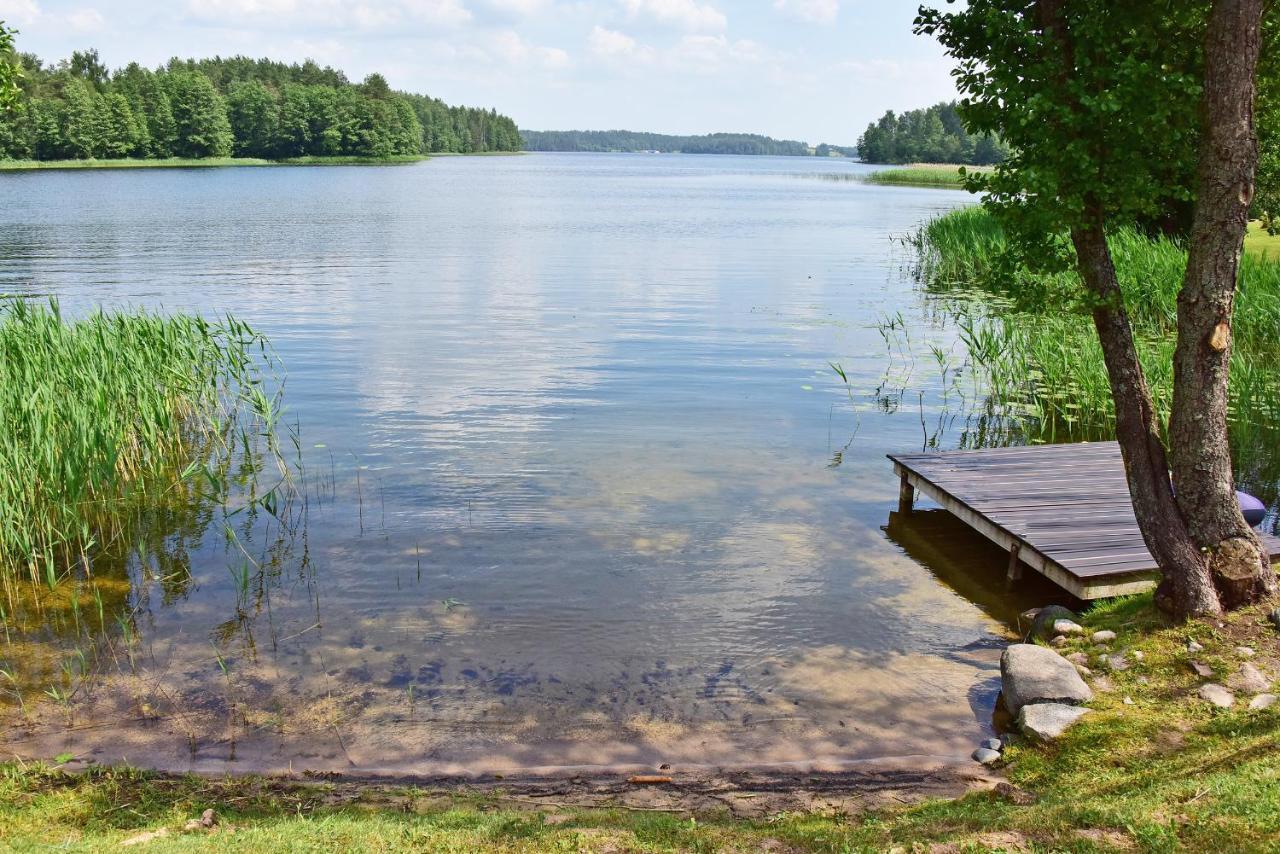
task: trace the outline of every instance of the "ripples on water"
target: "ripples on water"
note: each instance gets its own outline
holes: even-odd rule
[[[949,414],[930,368],[889,350],[874,323],[900,311],[911,333],[950,348],[955,342],[916,296],[893,238],[966,199],[953,191],[882,187],[846,181],[796,180],[796,175],[851,175],[862,167],[782,158],[546,155],[505,158],[447,158],[411,166],[42,173],[0,177],[0,291],[56,295],[67,309],[138,305],[238,315],[269,336],[287,368],[286,403],[302,434],[306,527],[284,540],[266,519],[240,520],[242,543],[263,567],[246,597],[227,571],[240,557],[216,526],[168,560],[173,572],[136,557],[104,578],[108,630],[94,641],[45,620],[0,645],[0,663],[23,672],[29,694],[58,681],[82,685],[66,708],[47,701],[3,732],[11,750],[74,753],[171,767],[450,770],[630,762],[769,762],[911,753],[967,754],[990,711],[998,671],[990,639],[1024,603],[996,595],[1003,559],[957,524],[929,513],[887,525],[897,488],[883,454],[933,441],[954,445],[970,422]],[[67,660],[88,661],[93,679],[66,679]],[[844,366],[850,390],[830,371],[829,360]]]

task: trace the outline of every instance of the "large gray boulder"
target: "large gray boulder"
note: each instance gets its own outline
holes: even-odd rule
[[[1015,644],[1006,648],[1001,658],[1002,688],[1005,706],[1012,715],[1017,715],[1023,706],[1041,703],[1059,703],[1077,706],[1092,699],[1093,693],[1081,677],[1073,664],[1051,649],[1031,644]]]
[[[1021,730],[1031,738],[1045,742],[1052,741],[1058,738],[1081,717],[1090,711],[1086,708],[1058,703],[1042,703],[1024,706],[1018,714],[1017,722]]]

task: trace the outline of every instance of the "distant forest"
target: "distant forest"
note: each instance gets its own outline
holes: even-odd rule
[[[778,140],[767,136],[752,134],[719,133],[706,135],[684,136],[618,130],[600,131],[537,131],[521,130],[525,149],[529,151],[584,152],[635,152],[656,151],[668,153],[762,155],[809,156],[815,153],[805,142],[790,140]],[[843,153],[843,149],[834,146],[824,145],[819,147],[823,155]]]
[[[944,102],[925,109],[909,111],[899,114],[890,111],[869,126],[857,142],[857,151],[862,160],[869,163],[897,164],[919,162],[989,165],[1003,160],[1008,149],[1002,141],[988,134],[974,135],[967,131],[957,113],[955,102]]]
[[[383,77],[374,73],[358,84],[350,83],[342,72],[310,62],[291,64],[241,57],[173,61],[154,71],[133,63],[112,73],[103,65],[96,50],[87,50],[50,66],[31,54],[21,54],[21,109],[0,117],[0,159],[168,158],[249,157],[273,159],[337,156],[377,158],[445,152],[517,151],[522,143],[514,120],[490,110],[451,106],[428,96],[392,91]]]

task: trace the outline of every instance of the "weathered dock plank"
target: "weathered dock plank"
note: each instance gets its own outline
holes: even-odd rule
[[[1132,508],[1118,443],[1099,442],[977,450],[889,455],[901,480],[899,509],[908,513],[916,492],[930,498],[1010,553],[1010,579],[1018,578],[1024,563],[1081,599],[1094,599],[1149,590],[1159,578],[1155,562],[1145,546]],[[1280,539],[1265,534],[1263,539],[1273,558],[1280,558]]]

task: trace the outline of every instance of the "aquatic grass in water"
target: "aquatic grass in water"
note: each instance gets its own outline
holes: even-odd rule
[[[981,167],[964,167],[946,164],[912,164],[905,166],[881,170],[864,175],[863,180],[870,183],[886,185],[941,187],[964,189],[965,177],[962,168],[967,172],[986,171]]]
[[[1082,291],[1075,273],[1039,274],[1000,266],[1007,243],[998,223],[984,208],[970,207],[936,218],[911,239],[919,251],[919,277],[955,320],[973,366],[981,373],[990,395],[1001,403],[1028,441],[1063,441],[1113,438],[1114,408],[1101,349],[1089,315],[1071,298]],[[1274,503],[1280,474],[1280,383],[1275,369],[1280,363],[1280,264],[1247,254],[1242,260],[1235,319],[1229,414],[1240,480]],[[1138,341],[1139,353],[1161,420],[1167,422],[1172,400],[1177,295],[1185,268],[1186,252],[1175,240],[1148,237],[1132,229],[1121,229],[1110,238],[1115,264]]]
[[[95,552],[135,537],[138,515],[174,494],[188,491],[184,481],[199,477],[216,487],[227,482],[227,464],[234,448],[255,443],[262,434],[273,449],[274,402],[262,389],[261,365],[271,360],[264,338],[231,316],[216,324],[190,315],[163,316],[146,312],[96,313],[73,322],[63,318],[56,302],[43,306],[15,300],[0,309],[0,548],[0,574],[12,600],[11,584],[23,576],[50,586],[77,569],[91,574]],[[248,411],[263,427],[252,431],[238,417]]]

